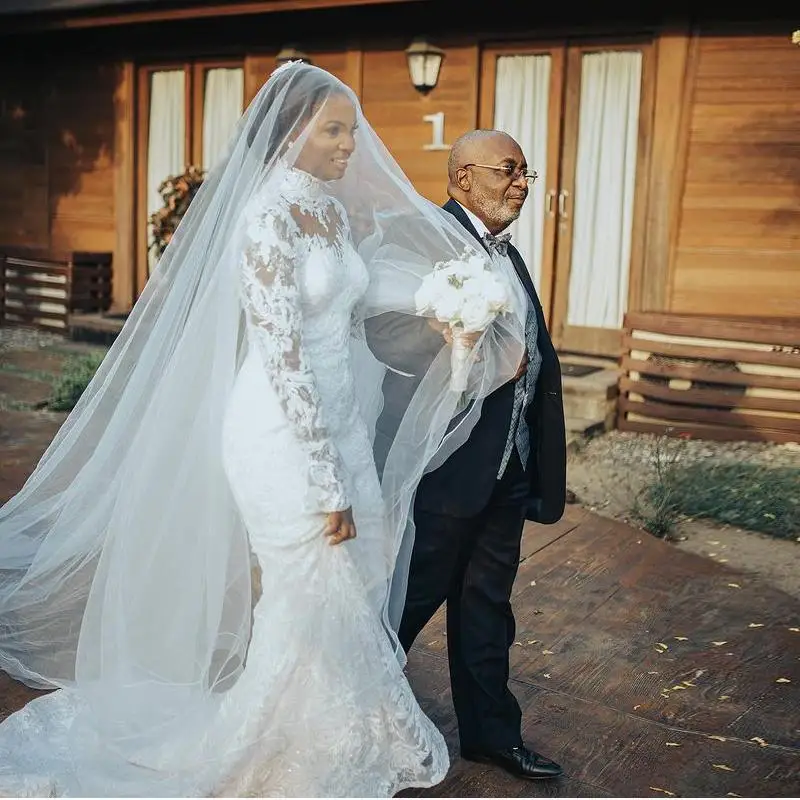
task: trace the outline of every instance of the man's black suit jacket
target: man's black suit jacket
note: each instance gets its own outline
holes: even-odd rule
[[[509,255],[534,307],[538,322],[538,346],[542,359],[533,402],[528,407],[526,418],[531,437],[531,451],[526,471],[530,487],[526,518],[541,523],[554,523],[560,519],[564,511],[566,487],[566,449],[560,364],[546,327],[540,302],[521,255],[513,246],[509,246]],[[476,515],[486,507],[494,486],[507,439],[513,406],[514,384],[510,381],[484,399],[480,416],[467,441],[439,467],[424,475],[417,490],[416,509],[462,518]],[[376,435],[376,459],[380,470],[394,432],[385,429],[387,418],[398,419],[397,409],[408,403],[422,377],[418,364],[403,363],[401,348],[391,346],[401,341],[408,324],[418,325],[422,320],[398,314],[385,314],[367,321],[367,335],[370,346],[379,358],[399,370],[412,373],[411,377],[388,371],[383,383],[384,406],[395,411],[378,420]],[[452,199],[444,206],[479,242],[481,238],[459,204]],[[439,351],[442,344],[441,335],[428,328],[431,344],[431,358]]]

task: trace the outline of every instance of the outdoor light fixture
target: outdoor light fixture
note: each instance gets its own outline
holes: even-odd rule
[[[312,63],[309,55],[295,47],[295,45],[285,45],[277,55],[276,57],[276,61],[279,66],[292,61],[300,61],[306,63]]]
[[[440,69],[445,54],[444,50],[431,44],[423,36],[414,39],[405,52],[407,59],[409,72],[412,83],[417,91],[424,95],[428,93],[437,85]]]

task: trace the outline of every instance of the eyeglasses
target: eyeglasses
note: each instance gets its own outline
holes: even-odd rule
[[[463,165],[463,168],[476,167],[489,169],[501,172],[513,181],[517,181],[522,176],[530,186],[533,184],[539,176],[535,171],[531,172],[526,172],[520,168],[507,164],[498,166],[482,164],[471,163]]]

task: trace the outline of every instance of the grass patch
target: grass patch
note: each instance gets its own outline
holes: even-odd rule
[[[781,538],[794,539],[800,536],[800,469],[748,463],[708,463],[699,462],[685,465],[672,465],[665,480],[652,484],[648,491],[654,501],[669,505],[681,516],[699,517]]]
[[[65,361],[61,374],[54,383],[53,392],[47,406],[50,411],[69,411],[75,406],[96,372],[107,352],[100,350],[76,356],[72,356]]]

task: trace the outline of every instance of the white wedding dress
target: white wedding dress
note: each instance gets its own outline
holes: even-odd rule
[[[9,795],[161,795],[385,797],[411,786],[431,786],[444,778],[450,763],[444,738],[418,706],[381,621],[379,605],[385,586],[388,556],[382,497],[374,465],[368,426],[360,414],[350,362],[353,311],[369,283],[366,268],[352,245],[341,206],[325,192],[325,185],[294,168],[284,174],[280,203],[265,207],[264,195],[255,195],[244,217],[249,242],[241,261],[242,301],[246,318],[247,350],[232,391],[223,426],[223,464],[260,569],[261,595],[255,606],[246,666],[234,686],[214,697],[214,724],[199,738],[191,734],[141,767],[113,757],[81,722],[81,701],[72,690],[59,690],[32,702],[0,725],[0,792]],[[333,547],[323,535],[326,510],[352,507],[359,538]]]

